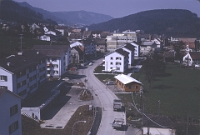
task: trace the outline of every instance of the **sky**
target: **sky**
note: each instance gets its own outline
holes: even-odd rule
[[[81,10],[93,12],[102,14],[109,15],[115,18],[118,18],[137,13],[142,11],[146,11],[156,9],[186,9],[192,12],[197,14],[199,18],[200,16],[200,1],[198,0],[15,0],[13,1],[20,2],[26,2],[35,7],[41,8],[45,10],[54,12],[61,11],[79,11]]]

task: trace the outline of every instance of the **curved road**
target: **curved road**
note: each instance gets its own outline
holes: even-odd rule
[[[112,128],[112,123],[115,118],[124,118],[124,120],[126,120],[124,112],[114,112],[113,109],[113,100],[117,98],[117,96],[100,81],[94,76],[93,72],[95,68],[96,67],[100,64],[102,63],[102,59],[100,59],[94,62],[92,66],[87,66],[87,68],[85,69],[79,69],[79,74],[86,75],[88,80],[86,84],[86,87],[93,93],[94,97],[94,101],[92,101],[94,106],[98,106],[102,108],[102,118],[101,123],[99,127],[97,135],[125,135],[125,131],[116,130]]]

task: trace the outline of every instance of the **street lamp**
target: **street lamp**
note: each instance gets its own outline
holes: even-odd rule
[[[75,125],[82,122],[82,123],[86,123],[86,121],[78,121],[74,123],[72,127],[72,135],[73,135],[74,127]]]

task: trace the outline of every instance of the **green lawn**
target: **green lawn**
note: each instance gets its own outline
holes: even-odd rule
[[[151,88],[149,88],[149,83],[146,81],[145,76],[143,73],[133,75],[144,84],[144,89],[145,91],[143,95],[144,111],[147,113],[158,113],[158,109],[159,107],[158,103],[159,99],[161,101],[160,108],[160,113],[165,115],[174,116],[184,117],[188,114],[190,117],[199,118],[200,116],[200,70],[196,70],[192,69],[184,68],[179,67],[177,64],[167,64],[165,74],[158,76],[156,76]]]

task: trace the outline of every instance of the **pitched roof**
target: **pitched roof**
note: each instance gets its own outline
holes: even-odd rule
[[[13,73],[16,73],[23,70],[35,65],[38,64],[39,61],[42,60],[46,59],[46,56],[42,54],[37,51],[33,50],[28,50],[30,51],[26,51],[19,53],[17,54],[19,55],[12,55],[4,59],[1,59],[0,62],[0,67],[1,67]]]
[[[10,94],[15,96],[21,99],[23,99],[21,97],[14,93],[4,88],[0,88],[0,97],[5,93],[7,92],[10,93]]]
[[[134,82],[139,84],[143,84],[141,82],[127,75],[121,74],[118,75],[114,77],[114,78],[118,80],[124,84],[128,84]]]
[[[126,51],[120,48],[120,49],[115,50],[115,52],[116,52],[124,56],[128,56],[129,53]]]
[[[133,51],[135,50],[135,46],[134,46],[129,43],[128,43],[123,47],[128,49],[130,50]]]
[[[63,53],[69,49],[69,45],[35,45],[34,44],[33,49],[38,51],[43,54],[49,57],[53,57],[57,58],[61,57]]]

